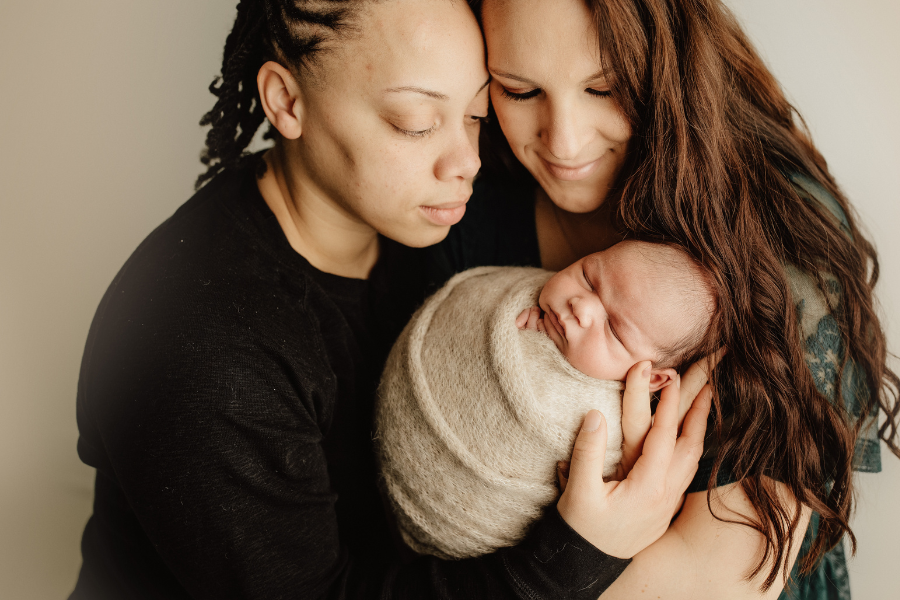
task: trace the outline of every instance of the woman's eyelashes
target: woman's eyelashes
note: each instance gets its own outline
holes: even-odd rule
[[[519,93],[511,91],[504,87],[501,87],[501,92],[504,97],[513,101],[522,102],[535,97],[542,91],[539,87],[529,91]]]
[[[389,121],[392,128],[397,132],[412,138],[422,138],[427,137],[433,133],[438,129],[439,123],[436,123],[430,127],[425,129],[407,129],[399,126]],[[479,126],[488,120],[488,116],[472,115],[468,115],[466,118],[467,125],[473,126],[477,125]]]
[[[422,138],[426,137],[432,133],[437,129],[437,124],[435,124],[430,127],[426,129],[418,130],[410,130],[402,128],[392,123],[391,122],[392,127],[398,132],[406,136],[414,138]]]
[[[523,92],[514,92],[506,88],[501,86],[501,93],[503,97],[518,102],[522,102],[538,96],[542,92],[542,88],[535,88],[531,90]],[[592,88],[586,88],[585,92],[592,96],[602,98],[611,96],[611,90],[600,90]]]

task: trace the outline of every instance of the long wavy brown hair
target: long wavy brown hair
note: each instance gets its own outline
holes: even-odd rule
[[[616,222],[626,237],[671,241],[681,245],[711,272],[721,304],[705,352],[724,344],[729,351],[712,376],[715,398],[713,443],[718,452],[708,487],[713,488],[723,463],[740,482],[757,515],[715,514],[720,520],[745,524],[765,536],[765,552],[748,579],[770,567],[762,589],[771,588],[780,570],[788,580],[788,563],[802,503],[820,514],[818,532],[800,570],[807,573],[847,533],[854,553],[857,544],[848,524],[853,505],[852,458],[863,423],[882,412],[886,418],[878,434],[898,457],[898,376],[886,366],[886,341],[872,302],[879,271],[875,249],[858,228],[854,211],[830,174],[800,118],[728,9],[718,0],[585,0],[595,19],[605,71],[611,76],[612,93],[634,132],[626,160],[608,202],[616,202]],[[832,399],[819,392],[806,361],[797,308],[784,266],[792,265],[810,274],[828,302],[842,341]],[[801,196],[789,176],[807,176],[834,197],[847,219],[843,224],[826,208]],[[866,374],[854,399],[841,397],[852,371]],[[497,127],[485,127],[485,148],[496,150],[504,144]],[[775,480],[788,487],[797,501],[789,506],[776,491]],[[480,16],[481,1],[473,1],[473,10]]]

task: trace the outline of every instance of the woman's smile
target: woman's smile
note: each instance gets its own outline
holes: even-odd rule
[[[555,178],[566,181],[579,181],[587,178],[594,172],[601,161],[602,157],[592,161],[575,166],[570,166],[558,164],[539,156],[547,171]]]

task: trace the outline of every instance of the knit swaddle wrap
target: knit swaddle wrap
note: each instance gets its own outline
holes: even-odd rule
[[[570,365],[547,336],[539,332],[518,330],[514,320],[526,308],[536,305],[539,291],[553,273],[533,268],[481,267],[458,274],[428,300],[407,325],[390,354],[380,386],[376,420],[376,438],[384,483],[404,541],[415,551],[444,558],[463,558],[481,555],[517,543],[559,493],[555,484],[557,461],[568,459],[584,413],[593,408],[600,410],[607,419],[608,441],[604,475],[612,474],[621,458],[621,382],[592,379]]]

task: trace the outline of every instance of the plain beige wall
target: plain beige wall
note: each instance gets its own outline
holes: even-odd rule
[[[204,135],[196,123],[213,102],[205,88],[218,69],[224,39],[234,17],[234,3],[208,0],[81,0],[77,2],[2,0],[0,10],[0,356],[0,597],[12,599],[65,598],[74,583],[80,563],[79,536],[90,511],[93,472],[76,459],[75,392],[80,356],[92,315],[109,281],[139,241],[191,194]],[[816,140],[846,192],[854,200],[882,255],[883,273],[879,291],[892,349],[900,349],[900,141],[900,9],[894,0],[730,0],[756,43],[809,123]],[[861,545],[857,559],[850,563],[855,598],[884,598],[896,593],[895,566],[900,555],[900,462],[884,452],[885,473],[859,476],[859,507],[854,523]]]

